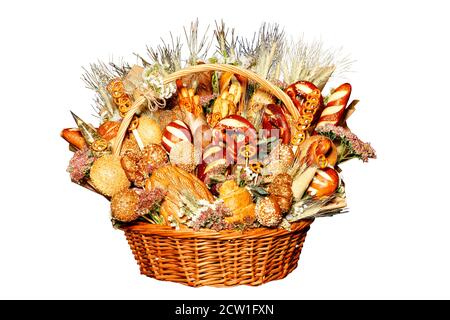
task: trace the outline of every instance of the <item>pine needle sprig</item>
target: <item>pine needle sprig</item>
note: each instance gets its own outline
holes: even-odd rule
[[[205,61],[212,43],[208,36],[209,26],[207,28],[204,34],[199,39],[199,21],[198,18],[195,22],[191,22],[189,32],[189,34],[185,27],[183,28],[184,30],[185,37],[189,51],[189,55],[188,62],[189,65],[196,65],[200,61]]]
[[[240,50],[244,61],[243,66],[251,69],[261,76],[270,80],[277,79],[279,74],[279,65],[283,56],[285,41],[285,34],[278,24],[273,24],[263,23],[257,33],[255,33],[251,41],[244,39],[240,42]]]
[[[119,76],[118,70],[110,65],[109,66],[103,62],[99,61],[95,63],[90,64],[88,68],[83,67],[84,73],[81,78],[84,82],[87,88],[92,90],[96,92],[97,96],[95,100],[96,107],[95,108],[101,118],[105,117],[109,118],[114,116],[115,112],[111,99],[105,88],[111,80]]]
[[[131,69],[131,67],[129,63],[122,60],[119,63],[109,62],[110,69],[112,74],[116,75],[116,77],[120,78],[124,78],[129,72]]]
[[[235,29],[227,27],[222,19],[219,25],[217,21],[215,22],[216,28],[214,31],[214,35],[217,43],[217,53],[222,57],[223,63],[237,64],[239,60],[238,54],[239,52],[237,48],[238,44],[238,38],[235,33]]]
[[[170,42],[166,42],[161,37],[162,45],[157,46],[156,48],[152,48],[147,46],[147,53],[150,58],[152,63],[159,65],[166,73],[172,73],[181,69],[181,55],[182,45],[180,41],[180,37],[174,38],[172,33],[170,33]],[[146,61],[141,58],[141,60]]]
[[[114,77],[114,75],[108,67],[104,62],[98,61],[98,63],[93,63],[88,66],[82,68],[84,72],[81,78],[85,83],[87,88],[96,91],[101,87],[105,87]]]

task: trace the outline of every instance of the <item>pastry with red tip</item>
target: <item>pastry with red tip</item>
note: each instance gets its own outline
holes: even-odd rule
[[[192,142],[192,135],[190,130],[187,124],[180,120],[176,120],[169,123],[166,127],[163,132],[162,141],[161,143],[165,150],[169,153],[174,145],[179,142],[184,141]]]
[[[326,106],[322,112],[317,126],[318,127],[328,124],[339,125],[343,119],[346,107],[349,100],[352,89],[351,85],[348,83],[344,83],[334,90],[329,98]]]

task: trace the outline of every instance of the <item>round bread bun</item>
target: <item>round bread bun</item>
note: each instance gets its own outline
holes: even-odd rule
[[[130,186],[130,183],[123,169],[119,158],[108,154],[101,157],[95,160],[91,168],[90,173],[90,177],[93,184],[98,191],[107,196],[112,196],[121,190]]]
[[[265,173],[264,182],[272,182],[273,178],[278,175],[285,173],[289,169],[293,162],[295,157],[293,152],[290,146],[280,143],[273,149],[269,156],[265,161],[267,166],[264,169],[264,175]]]
[[[155,120],[150,118],[144,115],[139,118],[139,124],[137,128],[138,133],[144,145],[145,146],[151,144],[161,144],[162,138],[162,134],[161,129],[159,125]]]
[[[268,227],[276,227],[282,220],[283,216],[281,212],[280,208],[276,200],[273,196],[269,196],[264,198],[260,198],[257,203],[255,209],[255,213],[257,221],[262,225]]]
[[[137,212],[139,197],[136,192],[130,189],[124,189],[117,193],[112,197],[111,204],[111,214],[114,219],[124,222],[130,222],[137,219],[140,216]]]

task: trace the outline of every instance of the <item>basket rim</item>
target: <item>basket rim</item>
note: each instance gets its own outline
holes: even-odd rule
[[[243,231],[226,230],[222,231],[216,231],[208,229],[202,229],[199,231],[194,231],[188,228],[177,230],[169,226],[152,224],[144,222],[139,222],[132,225],[119,227],[119,229],[126,233],[128,232],[152,235],[156,235],[164,237],[187,238],[210,239],[220,239],[224,240],[241,239],[251,239],[282,236],[294,232],[299,232],[305,229],[308,229],[314,220],[314,218],[297,221],[291,224],[291,230],[288,230],[280,228],[260,228],[250,229]]]

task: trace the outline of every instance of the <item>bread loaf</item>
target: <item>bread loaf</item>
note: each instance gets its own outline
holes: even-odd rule
[[[181,210],[183,194],[187,192],[197,200],[205,200],[209,202],[214,202],[214,197],[203,182],[194,175],[187,172],[173,165],[166,165],[155,170],[150,178],[146,181],[145,188],[148,190],[159,188],[167,192],[165,199],[162,203],[160,212],[165,221],[168,226],[171,220],[177,221],[179,225],[186,221],[186,217],[179,217]]]

